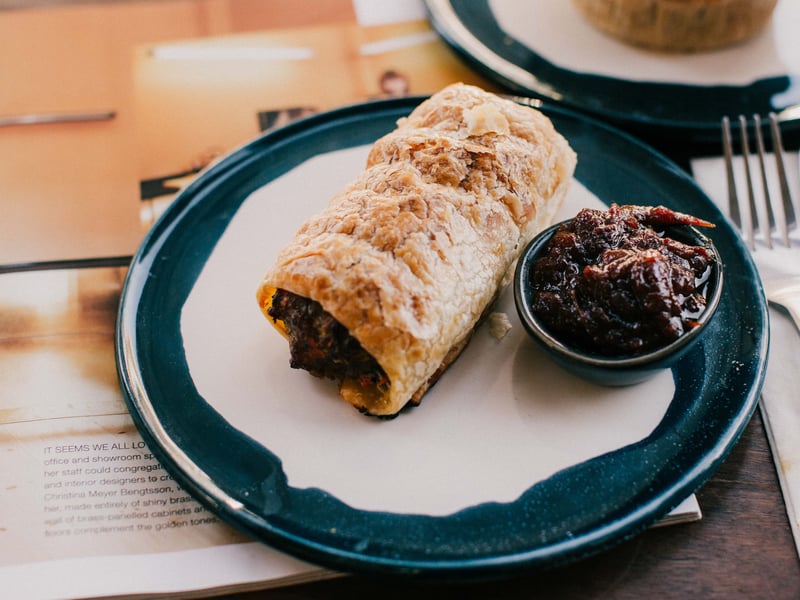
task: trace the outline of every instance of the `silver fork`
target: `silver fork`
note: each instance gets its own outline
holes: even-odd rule
[[[790,191],[785,170],[783,144],[776,114],[769,113],[769,122],[780,192],[780,202],[770,192],[765,161],[765,148],[761,117],[756,114],[753,118],[755,136],[757,165],[761,176],[761,195],[757,194],[754,189],[751,163],[753,158],[751,154],[746,116],[739,116],[742,155],[747,191],[747,205],[739,196],[736,189],[730,120],[727,116],[722,118],[723,151],[725,156],[728,182],[730,215],[735,224],[742,230],[751,250],[755,250],[755,230],[758,228],[768,248],[772,248],[772,240],[771,231],[777,227],[781,240],[786,247],[790,247],[789,230],[797,227],[797,204]]]
[[[742,234],[753,255],[760,272],[767,297],[771,303],[783,307],[800,329],[800,277],[778,277],[766,264],[768,257],[763,255],[772,251],[784,252],[791,246],[790,232],[797,228],[798,204],[789,187],[784,161],[784,149],[777,117],[771,112],[768,118],[779,194],[772,193],[767,167],[766,152],[762,127],[762,120],[759,115],[753,115],[753,127],[755,142],[755,153],[751,153],[748,135],[748,123],[746,117],[739,116],[740,143],[746,191],[746,195],[738,193],[735,175],[734,155],[730,119],[726,116],[722,118],[722,137],[728,185],[729,205],[729,215]],[[759,172],[761,185],[757,194],[753,174],[755,170]],[[780,256],[795,265],[800,258],[799,253],[792,257]],[[777,233],[780,246],[776,249],[772,236],[773,230]],[[756,230],[760,234],[758,239],[764,244],[756,244]],[[751,165],[756,161],[756,169]]]

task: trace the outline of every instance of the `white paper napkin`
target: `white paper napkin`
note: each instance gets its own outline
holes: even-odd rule
[[[800,387],[800,333],[791,320],[778,308],[770,306],[770,355],[760,405],[796,544],[800,554],[800,398],[796,392]],[[777,277],[800,277],[800,231],[796,230],[791,235],[793,246],[787,249],[778,245],[772,250],[768,249],[763,239],[756,237],[756,247],[753,256],[765,284]],[[728,215],[727,183],[723,158],[695,159],[691,165],[696,181],[722,209]],[[800,178],[797,153],[787,153],[787,175],[792,193],[800,196]],[[743,168],[737,168],[736,173],[739,190],[745,190]],[[770,156],[767,165],[768,177],[772,178],[774,158]],[[777,181],[770,180],[770,194],[778,192]],[[754,183],[754,193],[760,194],[760,180]]]

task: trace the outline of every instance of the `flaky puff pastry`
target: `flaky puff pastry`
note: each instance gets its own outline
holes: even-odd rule
[[[371,415],[394,415],[410,401],[418,404],[427,389],[459,354],[499,290],[525,243],[548,224],[564,198],[576,164],[575,152],[542,113],[467,85],[454,83],[422,103],[390,133],[377,141],[369,153],[366,169],[319,214],[305,222],[265,276],[256,294],[265,315],[277,288],[315,300],[356,338],[387,374],[390,386],[365,388],[355,381],[341,381],[340,395],[356,407]]]

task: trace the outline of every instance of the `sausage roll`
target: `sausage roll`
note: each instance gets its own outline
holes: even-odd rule
[[[426,391],[462,351],[483,315],[494,301],[527,240],[550,223],[564,197],[576,164],[575,152],[542,113],[468,85],[453,84],[426,100],[371,147],[364,172],[332,199],[324,210],[304,223],[289,244],[283,249],[257,289],[257,300],[264,314],[289,341],[292,367],[305,369],[314,375],[339,380],[340,396],[365,413],[384,416],[396,415],[408,403],[418,404]]]

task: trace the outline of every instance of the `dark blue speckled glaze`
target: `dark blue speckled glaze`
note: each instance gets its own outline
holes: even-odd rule
[[[557,107],[544,109],[580,156],[576,177],[604,201],[664,204],[719,224],[713,236],[728,275],[720,306],[703,341],[673,370],[677,391],[664,419],[649,438],[567,469],[529,488],[516,502],[479,504],[448,516],[434,517],[362,511],[351,508],[322,489],[295,489],[287,484],[280,457],[229,425],[198,393],[186,364],[180,329],[180,312],[196,279],[229,222],[250,193],[317,153],[369,143],[390,129],[422,99],[412,98],[353,106],[313,116],[262,136],[218,162],[185,189],[151,230],[133,260],[122,295],[116,343],[119,377],[131,414],[149,446],[178,482],[220,517],[256,539],[307,560],[339,570],[437,580],[492,578],[550,567],[594,554],[638,533],[656,521],[696,489],[715,471],[737,440],[755,408],[764,373],[768,343],[767,310],[762,288],[749,255],[720,212],[682,171],[664,157],[622,133]]]

